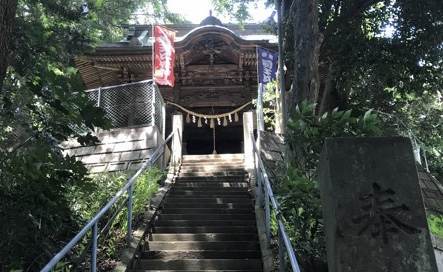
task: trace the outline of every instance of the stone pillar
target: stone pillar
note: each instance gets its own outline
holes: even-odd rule
[[[154,145],[154,149],[152,150],[155,150],[160,147],[160,146],[164,141],[164,140],[161,135],[157,126],[153,125],[154,126],[150,126],[150,127],[152,131],[150,139],[153,143]],[[155,165],[160,168],[163,169],[164,165],[164,160],[163,156],[157,160],[154,165]],[[149,139],[148,136],[147,139]]]
[[[332,138],[326,139],[320,162],[319,174],[326,238],[329,272],[354,272],[358,271],[383,272],[393,271],[438,272],[429,233],[411,142],[408,138],[396,137],[383,137],[371,138]]]
[[[162,125],[162,130],[161,132],[164,140],[167,137],[166,132],[166,105],[164,101],[162,99],[163,103],[161,108],[162,112],[162,121],[161,119]]]
[[[182,147],[183,125],[183,115],[181,114],[176,114],[172,116],[172,121],[173,123],[172,128],[174,133],[172,141],[171,152],[172,152],[171,159],[171,165],[173,165],[175,169],[181,161],[182,153]]]
[[[245,169],[248,170],[252,170],[254,167],[253,151],[253,147],[252,145],[254,140],[255,140],[251,135],[254,131],[254,113],[250,111],[248,112],[244,112],[243,115],[243,121],[244,143],[244,157]]]

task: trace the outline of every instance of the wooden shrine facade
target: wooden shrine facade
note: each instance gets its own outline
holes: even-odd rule
[[[276,36],[266,33],[259,25],[253,24],[246,25],[242,28],[235,25],[224,25],[215,17],[209,16],[199,24],[166,25],[169,29],[176,30],[175,87],[159,86],[164,100],[178,104],[195,112],[208,113],[219,113],[229,111],[246,103],[257,97],[257,88],[256,46],[277,50]],[[116,85],[150,79],[152,68],[152,25],[127,25],[125,38],[120,42],[104,44],[96,48],[95,52],[76,58],[76,63],[87,89]],[[185,136],[195,141],[202,140],[208,133],[189,125],[185,130]],[[177,110],[172,107],[167,107],[167,114]],[[227,134],[232,134],[229,129],[225,129]],[[241,120],[237,127],[241,128]]]

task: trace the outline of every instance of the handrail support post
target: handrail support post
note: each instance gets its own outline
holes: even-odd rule
[[[269,242],[271,242],[271,231],[270,222],[271,218],[270,209],[270,205],[269,196],[267,190],[265,190],[264,193],[264,199],[265,217],[265,221],[266,235],[268,239]]]
[[[261,170],[259,169],[257,170],[258,174],[257,178],[258,182],[257,181],[258,187],[257,194],[258,202],[261,208],[264,204],[263,190],[263,186],[262,182],[263,182]]]
[[[133,185],[131,184],[128,189],[128,212],[127,221],[128,219],[127,226],[127,242],[130,243],[132,236],[132,203],[133,189]]]
[[[282,236],[282,234],[280,228],[278,228],[278,249],[279,267],[279,271],[281,272],[285,272],[286,270],[285,252],[284,243]]]
[[[97,258],[97,249],[98,231],[98,225],[97,227],[98,222],[95,222],[94,226],[93,224],[92,235],[91,256],[91,272],[96,272]]]

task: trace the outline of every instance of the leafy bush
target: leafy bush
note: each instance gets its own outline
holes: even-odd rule
[[[288,121],[288,143],[293,155],[291,159],[295,164],[294,166],[312,178],[318,165],[320,154],[326,137],[343,137],[372,136],[378,136],[382,134],[381,123],[377,115],[370,110],[366,111],[363,115],[354,116],[352,110],[340,111],[336,108],[331,112],[326,112],[319,118],[314,112],[315,104],[310,104],[304,102],[299,106],[297,106],[294,113]]]
[[[125,185],[132,172],[115,172],[113,173],[103,173],[91,175],[90,180],[85,184],[77,188],[73,188],[67,197],[72,204],[72,212],[83,221],[82,225],[92,218],[110,199],[116,192]],[[106,214],[100,222],[99,227],[103,234],[100,238],[99,243],[99,261],[103,265],[110,261],[115,260],[118,250],[123,246],[125,236],[127,232],[127,207],[124,197],[116,203],[108,214]],[[139,176],[133,190],[133,218],[137,221],[146,209],[150,199],[157,191],[159,182],[164,176],[163,172],[157,168],[151,168]],[[77,252],[82,252],[87,244],[87,238],[84,243],[78,247]],[[79,258],[78,263],[84,262],[83,258]]]
[[[277,85],[277,81],[273,81],[268,83],[267,83],[264,88],[263,95],[263,115],[265,128],[267,131],[271,131],[275,130],[276,124],[276,112],[280,112],[277,109],[277,95],[278,93],[276,91],[278,86]],[[254,99],[253,102],[254,105],[257,106],[257,99]]]
[[[80,162],[68,157],[64,157],[58,152],[39,140],[33,140],[33,143],[14,152],[10,152],[0,149],[0,216],[1,220],[0,229],[0,269],[5,271],[16,270],[37,271],[78,232],[81,227],[121,188],[126,181],[128,174],[124,173],[116,174],[97,174],[88,179],[86,170]],[[133,209],[135,218],[141,214],[147,201],[157,189],[157,182],[162,176],[162,172],[154,168],[141,175],[134,189]],[[100,239],[100,256],[106,258],[115,257],[116,247],[110,246],[112,242],[117,245],[126,232],[126,217],[125,212],[121,212],[114,220],[112,229],[107,235],[110,239],[103,244],[103,235]],[[87,247],[87,242],[76,248],[76,252],[80,252]],[[64,272],[72,266],[68,259],[63,266]]]
[[[443,239],[443,216],[441,215],[432,214],[428,216],[428,223],[431,233],[441,239]]]
[[[70,158],[65,158],[51,148],[40,139],[34,139],[31,144],[11,152],[0,148],[0,270],[6,270],[23,269],[29,271],[37,270],[46,261],[53,251],[61,247],[68,237],[72,237],[73,233],[78,229],[78,218],[71,213],[70,203],[64,196],[71,185],[85,182],[84,175],[86,171],[82,164]]]
[[[322,271],[326,269],[326,257],[321,205],[320,195],[317,182],[316,175],[320,154],[326,137],[337,137],[378,136],[382,133],[378,116],[369,110],[362,115],[354,115],[352,111],[340,111],[336,109],[319,117],[314,114],[315,105],[304,102],[298,106],[288,122],[288,135],[287,140],[289,145],[291,157],[287,162],[291,162],[286,167],[286,175],[282,176],[275,185],[276,192],[280,201],[283,214],[286,219],[290,236],[298,252],[303,271]]]

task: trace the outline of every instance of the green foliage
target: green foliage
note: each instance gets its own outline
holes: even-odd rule
[[[277,81],[272,81],[267,84],[265,88],[265,92],[263,94],[263,109],[265,126],[266,130],[273,131],[275,130],[276,122],[276,118],[275,113],[278,112],[277,107],[277,88]]]
[[[65,161],[55,157],[51,164],[41,165],[30,164],[22,165],[20,169],[5,169],[5,173],[22,173],[23,177],[8,176],[9,182],[1,182],[0,187],[0,213],[2,220],[0,228],[2,236],[0,243],[0,256],[5,269],[24,269],[32,271],[36,271],[44,265],[53,254],[62,248],[88,220],[92,218],[126,182],[129,175],[125,173],[106,173],[94,175],[90,178],[81,179],[84,169],[80,163],[73,160]],[[136,222],[146,208],[152,195],[157,191],[158,183],[164,176],[162,172],[156,168],[152,168],[141,175],[134,186],[133,207],[133,215]],[[114,258],[123,240],[127,228],[126,207],[112,221],[109,229],[105,231],[100,240],[100,253],[99,257],[102,261]],[[65,260],[63,265],[59,265],[61,271],[66,271],[70,267],[76,267],[84,260],[79,257],[83,251],[88,248],[88,239],[84,239],[83,243],[76,247],[76,254]],[[119,205],[115,205],[111,212],[104,217],[99,226],[103,227],[115,212]],[[27,184],[20,182],[22,178],[27,178]],[[62,170],[69,167],[71,171]],[[43,177],[42,174],[51,176]],[[42,167],[47,169],[43,172]],[[19,167],[18,163],[13,165]]]
[[[442,239],[443,239],[443,216],[431,214],[432,215],[428,216],[428,223],[431,233],[436,236]]]
[[[47,261],[48,255],[61,246],[78,228],[78,218],[71,213],[70,202],[64,197],[70,186],[84,182],[85,168],[78,162],[69,158],[65,158],[53,152],[47,143],[41,140],[34,140],[30,145],[19,150],[12,154],[1,151],[0,168],[0,217],[2,222],[0,226],[0,259],[6,270],[13,269],[28,269],[32,271],[37,270],[43,262]]]
[[[314,175],[319,160],[319,156],[326,137],[360,136],[368,136],[381,135],[382,131],[380,128],[380,118],[370,110],[361,115],[353,116],[352,110],[342,111],[335,109],[332,112],[326,113],[319,117],[314,113],[315,105],[304,101],[298,106],[288,122],[288,143],[296,156],[290,159],[297,168],[310,178]]]
[[[85,201],[90,204],[91,212],[103,203],[98,200],[113,188],[94,187],[87,177],[86,169],[72,158],[64,157],[59,147],[60,142],[72,137],[84,144],[93,142],[97,139],[90,134],[95,127],[108,128],[110,123],[104,118],[104,112],[89,101],[83,91],[84,87],[74,66],[73,58],[88,52],[98,43],[105,40],[112,40],[121,35],[121,24],[129,22],[130,15],[147,1],[119,0],[88,0],[89,14],[81,14],[81,5],[86,1],[50,0],[18,0],[13,36],[5,42],[11,43],[8,71],[0,94],[0,216],[2,223],[0,227],[0,269],[19,269],[35,271],[57,250],[68,241],[83,223],[88,213],[79,201]],[[86,192],[82,199],[75,193]],[[96,190],[102,190],[103,195],[96,195]],[[148,3],[163,2],[162,0],[153,0]],[[74,210],[72,203],[79,205]],[[92,198],[87,202],[87,194]]]
[[[80,187],[71,187],[69,192],[66,197],[71,204],[73,214],[79,218],[82,225],[92,218],[110,199],[116,192],[125,185],[128,179],[133,173],[118,172],[113,173],[102,173],[92,175],[90,180]],[[114,215],[112,223],[105,229],[100,241],[99,259],[103,262],[107,260],[116,258],[118,250],[122,245],[127,229],[127,209],[123,197],[104,218],[99,224],[101,230]],[[136,223],[147,208],[152,195],[157,192],[159,181],[164,178],[164,173],[157,168],[151,168],[139,176],[135,184],[133,191],[133,216]],[[79,251],[85,249],[81,245]]]
[[[308,259],[310,255],[324,261],[324,253],[322,241],[321,216],[315,179],[315,175],[320,153],[325,137],[352,136],[364,136],[386,134],[410,136],[412,134],[424,144],[431,170],[441,180],[443,176],[443,108],[442,97],[443,75],[443,25],[440,18],[443,18],[443,6],[440,0],[409,1],[405,0],[358,1],[352,0],[318,0],[319,18],[318,27],[324,38],[321,45],[319,59],[320,67],[321,85],[330,87],[319,94],[330,93],[330,98],[326,99],[325,110],[331,111],[320,117],[314,115],[314,106],[304,103],[297,107],[288,123],[288,141],[292,157],[285,160],[293,163],[288,168],[288,174],[279,181],[279,195],[282,199],[286,217],[290,218],[288,226],[298,226],[291,235],[298,251],[302,254],[304,263],[309,263],[304,268],[315,266]],[[295,56],[294,33],[304,29],[294,29],[295,0],[282,0],[286,7],[283,13],[283,51],[285,64],[288,69],[287,77],[292,76]],[[223,0],[219,7],[231,10],[241,3],[248,3],[248,0]],[[270,19],[268,29],[276,34],[275,22]],[[378,116],[366,109],[372,109],[390,114]],[[435,227],[440,220],[432,219]],[[318,97],[322,102],[325,97]],[[331,110],[338,106],[339,110]],[[242,15],[239,20],[246,16]]]
[[[325,249],[324,233],[322,221],[322,214],[319,191],[316,182],[306,177],[301,171],[292,166],[287,169],[286,174],[279,183],[276,191],[284,215],[286,220],[286,228],[290,237],[294,244],[301,262],[306,272],[311,267],[317,266],[316,264],[324,262],[326,254]]]
[[[395,99],[399,107],[394,114],[381,114],[383,124],[386,130],[390,130],[392,134],[416,138],[418,143],[426,154],[426,158],[431,172],[438,180],[443,180],[443,101],[439,92],[435,96],[426,91],[423,96],[413,97],[406,99],[400,97]],[[395,96],[399,96],[395,89],[390,90]],[[423,156],[422,161],[425,161]]]
[[[356,114],[370,108],[397,116],[407,126],[400,126],[398,119],[386,120],[385,125],[395,134],[406,135],[411,132],[424,143],[427,152],[431,170],[440,180],[443,176],[442,154],[443,116],[442,94],[443,78],[443,26],[440,21],[443,16],[443,6],[440,0],[409,1],[405,0],[377,0],[373,1],[335,0],[318,0],[319,17],[318,27],[324,38],[320,52],[320,72],[323,86],[331,86],[324,92],[329,92],[331,101],[326,102],[326,111],[338,106],[342,110],[352,109]],[[294,41],[294,24],[295,0],[282,0],[286,8],[283,12],[284,63],[288,69],[287,78],[292,75],[295,54]],[[249,2],[248,0],[224,0],[217,6],[227,11],[234,9]],[[270,31],[276,33],[275,22],[271,19],[267,24]],[[267,1],[271,6],[276,1]]]
[[[343,111],[335,110],[320,117],[314,114],[315,105],[304,102],[298,106],[288,122],[288,143],[296,157],[286,160],[292,162],[286,167],[286,174],[281,176],[276,186],[276,192],[280,201],[284,217],[286,218],[290,236],[296,248],[305,271],[320,271],[326,260],[320,196],[316,180],[316,175],[320,154],[324,141],[328,137],[343,137],[376,136],[382,134],[379,117],[370,110],[360,115],[354,115],[352,111]]]
[[[276,94],[277,86],[277,81],[274,81],[267,83],[263,93],[263,111],[264,117],[265,129],[269,131],[273,131],[275,130],[276,122],[276,118],[275,113],[278,112],[277,109],[277,92]],[[256,98],[255,100],[254,98],[253,103],[256,107],[257,102]]]
[[[256,1],[250,0],[212,0],[212,2],[218,12],[223,13],[230,15],[232,19],[236,19],[241,24],[242,24],[246,21],[251,18],[249,11],[250,8],[254,5]]]

